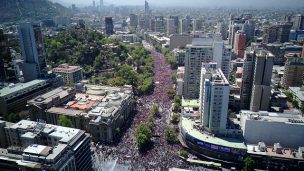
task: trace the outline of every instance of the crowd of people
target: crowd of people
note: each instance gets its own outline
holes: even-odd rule
[[[134,118],[129,129],[123,135],[118,145],[114,146],[110,146],[100,145],[96,147],[96,150],[100,161],[104,162],[115,159],[118,164],[127,166],[135,170],[146,170],[150,169],[167,170],[172,167],[185,168],[193,168],[188,163],[179,158],[178,153],[182,147],[178,144],[171,145],[166,142],[164,130],[169,125],[164,118],[168,118],[169,113],[168,111],[172,103],[172,99],[168,95],[167,91],[173,86],[173,82],[171,78],[172,70],[170,66],[162,54],[156,51],[154,47],[144,42],[144,47],[150,50],[153,56],[154,62],[154,81],[155,85],[154,90],[151,94],[139,97],[137,108],[137,113]],[[142,123],[146,123],[148,119],[148,115],[151,113],[152,107],[155,104],[159,105],[161,116],[161,118],[155,118],[155,123],[152,140],[153,146],[151,149],[143,153],[139,152],[136,142],[135,136],[138,125]]]

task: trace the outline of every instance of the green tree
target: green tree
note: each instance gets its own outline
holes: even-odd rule
[[[64,115],[60,115],[58,119],[58,125],[66,127],[74,127],[70,119],[69,119],[65,116]]]
[[[172,98],[176,95],[176,90],[172,88],[170,88],[167,92],[171,99]]]
[[[180,116],[177,114],[173,114],[172,119],[172,123],[177,124],[180,120]]]
[[[189,154],[186,150],[182,149],[183,150],[180,150],[179,154],[182,158],[183,157],[187,159],[189,155]]]
[[[167,127],[165,130],[165,136],[168,143],[173,144],[178,142],[177,136],[173,128]]]
[[[149,147],[149,145],[151,141],[152,133],[149,127],[147,126],[149,125],[144,124],[140,124],[137,129],[136,132],[136,139],[137,145],[140,151],[144,151],[148,149]]]
[[[255,167],[255,161],[250,157],[246,157],[244,161],[244,170],[247,171],[253,171]]]
[[[155,104],[152,106],[152,114],[155,116],[159,117],[160,115],[160,113],[159,106]]]
[[[287,95],[287,100],[290,102],[294,101],[293,100],[293,94],[291,92],[287,91],[285,93],[286,97]]]
[[[293,100],[292,103],[293,107],[298,108],[299,108],[299,102],[297,100]]]
[[[8,113],[4,115],[4,119],[9,122],[17,122],[21,120],[19,119],[21,119],[19,114],[17,113]]]

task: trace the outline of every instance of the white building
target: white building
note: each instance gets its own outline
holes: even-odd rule
[[[244,110],[240,112],[240,126],[243,131],[243,135],[245,140],[247,144],[256,144],[262,141],[266,143],[271,145],[275,143],[280,143],[283,147],[298,148],[299,146],[303,146],[304,124],[304,119],[301,115],[284,113],[272,113],[264,111],[256,112],[248,111]]]
[[[182,67],[178,67],[176,76],[177,84],[177,91],[176,91],[178,96],[182,96],[183,91],[184,77],[184,69],[186,68]]]
[[[229,83],[224,75],[221,70],[216,67],[217,63],[203,63],[201,71],[200,90],[199,107],[200,107],[199,111],[200,113],[202,126],[213,133],[218,134],[225,134],[226,132],[227,115],[228,111],[229,95],[230,88],[229,87]]]
[[[62,76],[65,84],[72,84],[77,83],[83,79],[83,75],[82,68],[79,66],[70,66],[67,64],[61,64],[63,65],[59,65],[56,69],[55,67],[53,70],[54,73]]]
[[[231,48],[223,43],[223,41],[219,41],[218,36],[213,37],[215,38],[193,38],[192,44],[188,44],[186,47],[185,68],[185,72],[184,87],[183,95],[187,98],[193,99],[194,98],[198,98],[199,94],[200,75],[201,71],[202,63],[217,62],[217,68],[221,68],[225,76],[229,78],[229,65],[231,57]]]

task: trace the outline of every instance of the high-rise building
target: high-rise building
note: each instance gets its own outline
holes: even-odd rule
[[[255,59],[254,55],[254,51],[252,51],[246,50],[245,53],[243,67],[242,82],[241,86],[240,101],[240,108],[248,110],[250,106],[250,101],[251,97],[253,73]]]
[[[105,31],[107,35],[110,35],[114,34],[114,26],[113,22],[112,17],[105,17]]]
[[[138,22],[138,16],[135,14],[131,14],[129,15],[130,21],[130,26],[134,28],[137,28]]]
[[[296,30],[304,30],[304,16],[300,14],[299,14],[294,17],[293,28]]]
[[[145,0],[145,13],[150,13],[150,10],[149,3]]]
[[[181,19],[180,22],[180,33],[182,34],[184,34],[187,33],[185,34],[189,33],[190,29],[190,23],[191,25],[190,21],[191,22],[189,19],[185,18],[183,19]]]
[[[299,57],[297,54],[286,54],[285,57],[286,59],[284,73],[282,81],[282,85],[284,89],[288,89],[290,87],[300,87],[303,85],[304,69],[304,58]]]
[[[216,63],[203,63],[201,70],[200,91],[199,106],[199,110],[201,118],[201,122],[203,127],[213,133],[218,134],[225,134],[226,132],[227,115],[228,111],[229,95],[230,90],[228,81],[222,72],[221,69],[217,69]]]
[[[7,36],[1,28],[0,31],[0,81],[13,81],[17,79],[16,73],[14,68],[12,56],[9,48],[9,44]]]
[[[155,16],[155,32],[158,32],[163,33],[164,31],[164,17],[162,16]]]
[[[226,23],[220,22],[217,24],[217,32],[221,34],[223,40],[227,40],[228,34],[228,25]]]
[[[235,34],[238,30],[242,30],[243,26],[244,25],[239,23],[236,23],[229,25],[229,30],[228,41],[230,46],[231,44],[232,48],[234,48],[234,44],[235,40],[234,40],[235,38]]]
[[[175,33],[178,33],[179,31],[179,17],[177,16],[171,16],[168,18],[173,19],[174,19],[174,23]]]
[[[196,31],[202,31],[203,21],[200,19],[197,19],[193,20],[193,29],[194,33]]]
[[[271,92],[271,82],[272,74],[273,62],[274,58],[273,54],[268,51],[264,50],[257,50],[255,53],[255,63],[253,76],[252,97],[251,95],[250,110],[253,111],[266,111],[269,109],[269,105]]]
[[[41,31],[40,26],[35,24],[32,24],[28,22],[29,23],[23,23],[19,25],[19,31],[18,29],[20,40],[20,45],[24,62],[22,66],[22,69],[25,82],[31,81],[38,78],[43,78],[47,76],[48,72],[46,61],[46,51],[45,51],[43,39]]]
[[[290,23],[280,23],[278,24],[272,25],[264,27],[263,34],[263,43],[273,43],[275,42],[284,43],[289,41],[289,35],[291,30],[292,24]]]
[[[255,34],[255,21],[251,20],[246,20],[243,26],[242,30],[242,32],[243,30],[246,35],[246,39],[249,40],[254,38]]]
[[[176,33],[175,20],[175,19],[168,18],[167,21],[167,35],[175,34]]]
[[[246,46],[246,34],[242,31],[239,30],[235,35],[234,49],[234,53],[237,58],[244,58],[244,54]]]
[[[227,77],[229,76],[229,64],[231,57],[231,47],[226,45],[225,45],[223,41],[214,40],[213,38],[193,38],[192,44],[188,44],[186,47],[185,69],[184,88],[183,95],[185,98],[194,99],[199,97],[200,72],[201,72],[202,63],[217,62],[217,67],[223,70]]]

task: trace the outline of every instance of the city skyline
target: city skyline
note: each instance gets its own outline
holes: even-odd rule
[[[226,1],[218,0],[190,0],[186,1],[180,0],[169,0],[165,1],[159,0],[147,0],[151,7],[152,6],[167,6],[165,7],[171,6],[176,7],[174,6],[185,7],[286,7],[299,7],[304,6],[304,1],[300,0],[293,0],[293,3],[289,3],[291,2],[287,0],[258,0],[254,1],[246,0],[230,0]],[[132,5],[139,6],[144,5],[145,1],[143,0],[137,0],[123,1],[123,2],[119,0],[108,0],[104,1],[105,6],[110,4],[117,5]],[[63,3],[61,4],[67,5],[76,4],[84,6],[88,6],[93,4],[93,1],[81,0],[52,0],[50,1],[56,2]]]

